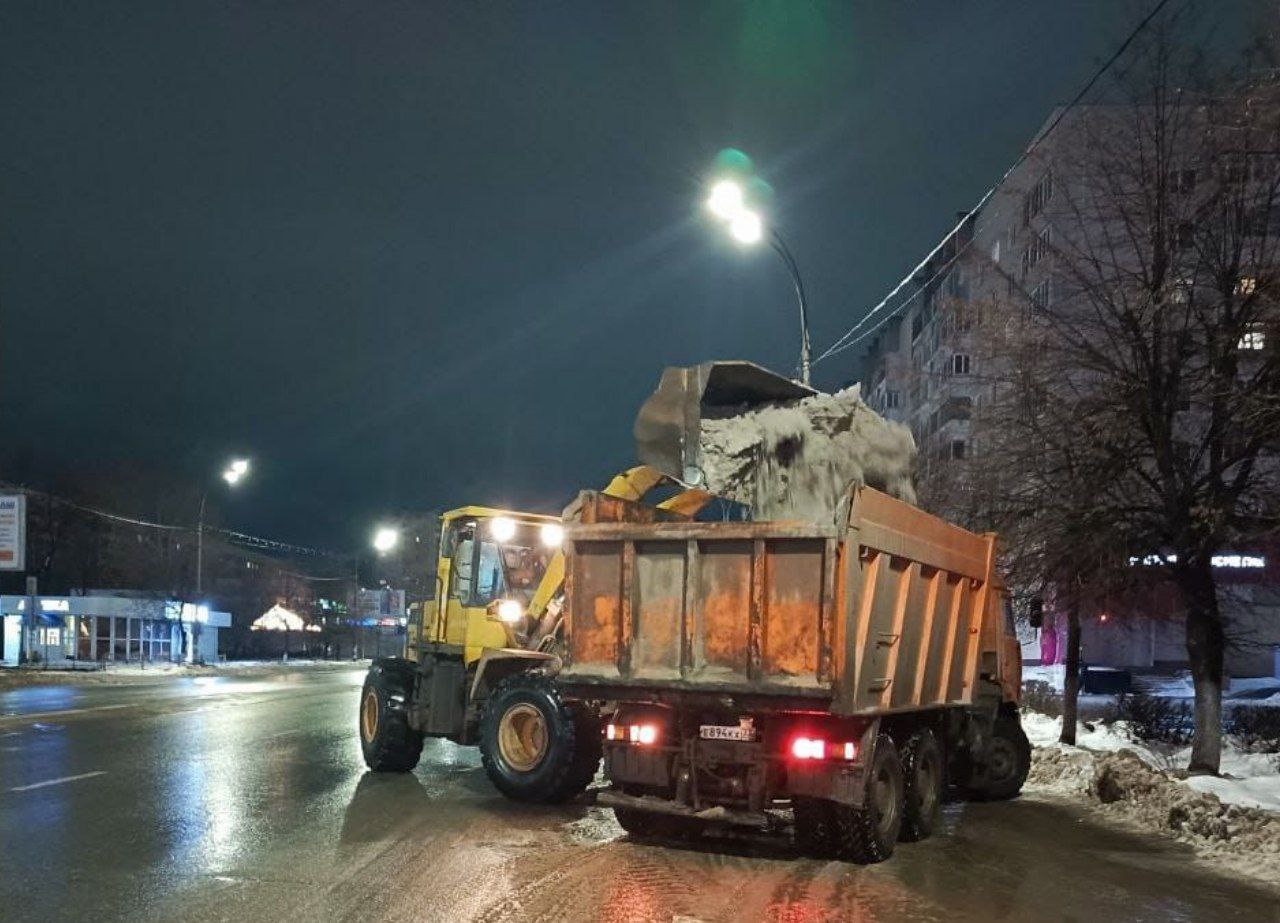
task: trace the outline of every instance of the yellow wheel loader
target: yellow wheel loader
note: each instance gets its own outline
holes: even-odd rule
[[[375,660],[366,678],[360,704],[359,727],[365,763],[375,771],[409,771],[416,765],[426,736],[443,737],[463,745],[479,744],[486,773],[503,793],[522,801],[555,802],[582,792],[595,774],[601,755],[601,731],[597,712],[564,703],[550,679],[558,672],[564,560],[561,548],[564,530],[558,517],[479,506],[467,506],[444,513],[434,599],[411,609],[404,656]],[[635,501],[671,478],[642,465],[616,476],[601,495],[616,501]],[[678,492],[653,508],[655,517],[688,517],[711,498],[707,492],[676,487]]]

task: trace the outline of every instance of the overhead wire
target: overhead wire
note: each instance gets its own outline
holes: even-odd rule
[[[885,309],[893,298],[914,278],[920,273],[961,229],[979,212],[1015,171],[1055,130],[1069,111],[1076,107],[1123,54],[1137,37],[1167,4],[1170,0],[1159,0],[1156,4],[1065,106],[1061,107],[1051,122],[1027,147],[999,179],[919,263],[878,303],[816,358],[810,364],[815,365],[827,358],[857,345],[883,327],[886,323],[909,305],[947,268],[970,246],[971,240],[965,244],[947,264],[928,281],[890,311],[876,327],[853,338],[873,317]]]

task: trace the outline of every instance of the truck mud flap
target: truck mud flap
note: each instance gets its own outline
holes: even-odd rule
[[[717,806],[696,810],[686,805],[653,796],[632,796],[606,790],[597,796],[596,803],[603,806],[618,807],[671,815],[706,821],[764,830],[776,825],[774,819],[762,812],[745,811]]]

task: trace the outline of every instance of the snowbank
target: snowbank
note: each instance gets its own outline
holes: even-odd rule
[[[1193,846],[1199,855],[1219,860],[1249,874],[1271,881],[1280,880],[1280,767],[1274,754],[1249,754],[1229,746],[1224,749],[1222,767],[1225,776],[1181,778],[1170,769],[1186,765],[1189,747],[1163,752],[1129,739],[1122,724],[1080,724],[1075,747],[1058,743],[1062,720],[1027,710],[1022,716],[1023,726],[1034,747],[1027,791],[1086,799],[1133,826],[1169,834]]]
[[[1023,726],[1032,745],[1039,750],[1082,750],[1082,757],[1091,763],[1090,754],[1111,753],[1127,750],[1155,769],[1171,773],[1189,764],[1190,747],[1162,749],[1129,739],[1124,722],[1108,724],[1081,723],[1077,729],[1077,744],[1074,749],[1058,743],[1063,719],[1028,711],[1022,714]],[[1222,757],[1220,778],[1199,776],[1172,780],[1201,793],[1212,794],[1226,803],[1280,812],[1280,759],[1274,754],[1247,753],[1225,742]],[[1078,786],[1067,785],[1066,790],[1078,790]]]

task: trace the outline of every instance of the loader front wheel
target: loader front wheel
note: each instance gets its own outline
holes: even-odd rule
[[[557,803],[575,795],[585,786],[583,762],[579,749],[579,724],[572,708],[564,702],[550,678],[540,674],[516,673],[501,681],[490,696],[481,718],[480,745],[483,766],[492,783],[505,795],[515,800],[539,803]],[[582,745],[588,747],[599,742],[583,741]]]
[[[363,687],[358,714],[358,726],[364,760],[371,770],[385,772],[409,772],[419,763],[424,737],[409,725],[408,714],[413,685],[413,669],[411,664],[387,660],[377,661],[371,666]]]

